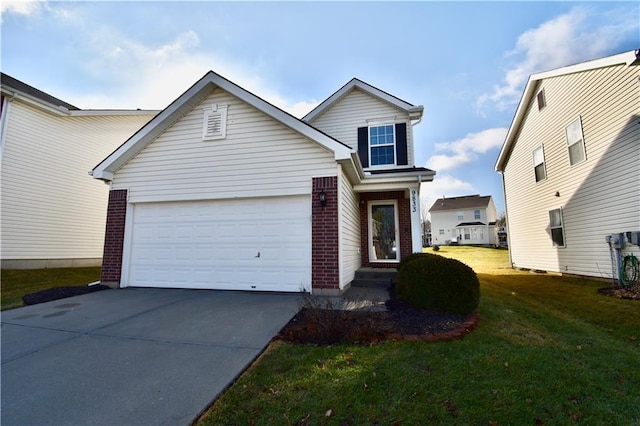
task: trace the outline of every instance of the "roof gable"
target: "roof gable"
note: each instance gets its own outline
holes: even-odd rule
[[[319,116],[341,99],[353,90],[358,89],[366,93],[407,112],[411,119],[418,119],[422,117],[423,110],[423,106],[416,106],[366,83],[356,78],[353,78],[314,109],[301,119],[304,121],[310,122]]]
[[[236,97],[289,128],[297,132],[317,144],[333,153],[336,160],[351,160],[354,154],[352,149],[308,124],[298,119],[214,72],[210,71],[205,75],[117,149],[91,171],[94,178],[110,181],[113,177],[113,173],[150,143],[157,137],[200,103],[214,88],[218,87]]]
[[[447,198],[441,198],[435,201],[431,208],[430,207],[429,212],[442,211],[456,210],[476,208],[486,208],[489,204],[491,200],[491,196],[469,195],[471,196],[466,196]]]
[[[504,142],[495,165],[495,171],[503,171],[515,143],[516,138],[524,121],[528,106],[536,95],[540,82],[545,79],[588,71],[606,67],[619,65],[636,66],[640,65],[640,49],[581,63],[544,72],[532,74],[529,78],[518,106],[515,115]]]

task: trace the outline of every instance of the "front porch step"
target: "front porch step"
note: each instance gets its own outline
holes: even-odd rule
[[[397,274],[397,270],[392,268],[362,268],[355,272],[354,280],[351,282],[351,286],[356,287],[385,288],[390,288]]]

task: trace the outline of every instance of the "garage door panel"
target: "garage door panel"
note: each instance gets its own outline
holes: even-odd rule
[[[294,197],[167,203],[139,204],[134,206],[128,280],[126,285],[152,287],[205,288],[274,291],[299,291],[303,288],[310,289],[311,270],[311,202],[308,196]]]

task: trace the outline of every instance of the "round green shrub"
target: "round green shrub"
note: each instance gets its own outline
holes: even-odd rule
[[[455,314],[469,314],[477,308],[480,297],[479,281],[476,274],[470,267],[459,261],[436,255],[426,254],[406,261],[398,271],[396,290],[398,297],[416,307],[439,312],[445,312]]]
[[[440,250],[440,247],[438,245],[434,245],[432,248],[432,250],[436,252]]]

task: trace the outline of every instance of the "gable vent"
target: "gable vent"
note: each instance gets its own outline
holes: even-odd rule
[[[203,140],[209,140],[222,139],[226,137],[227,106],[221,106],[214,104],[204,109],[203,126]]]

